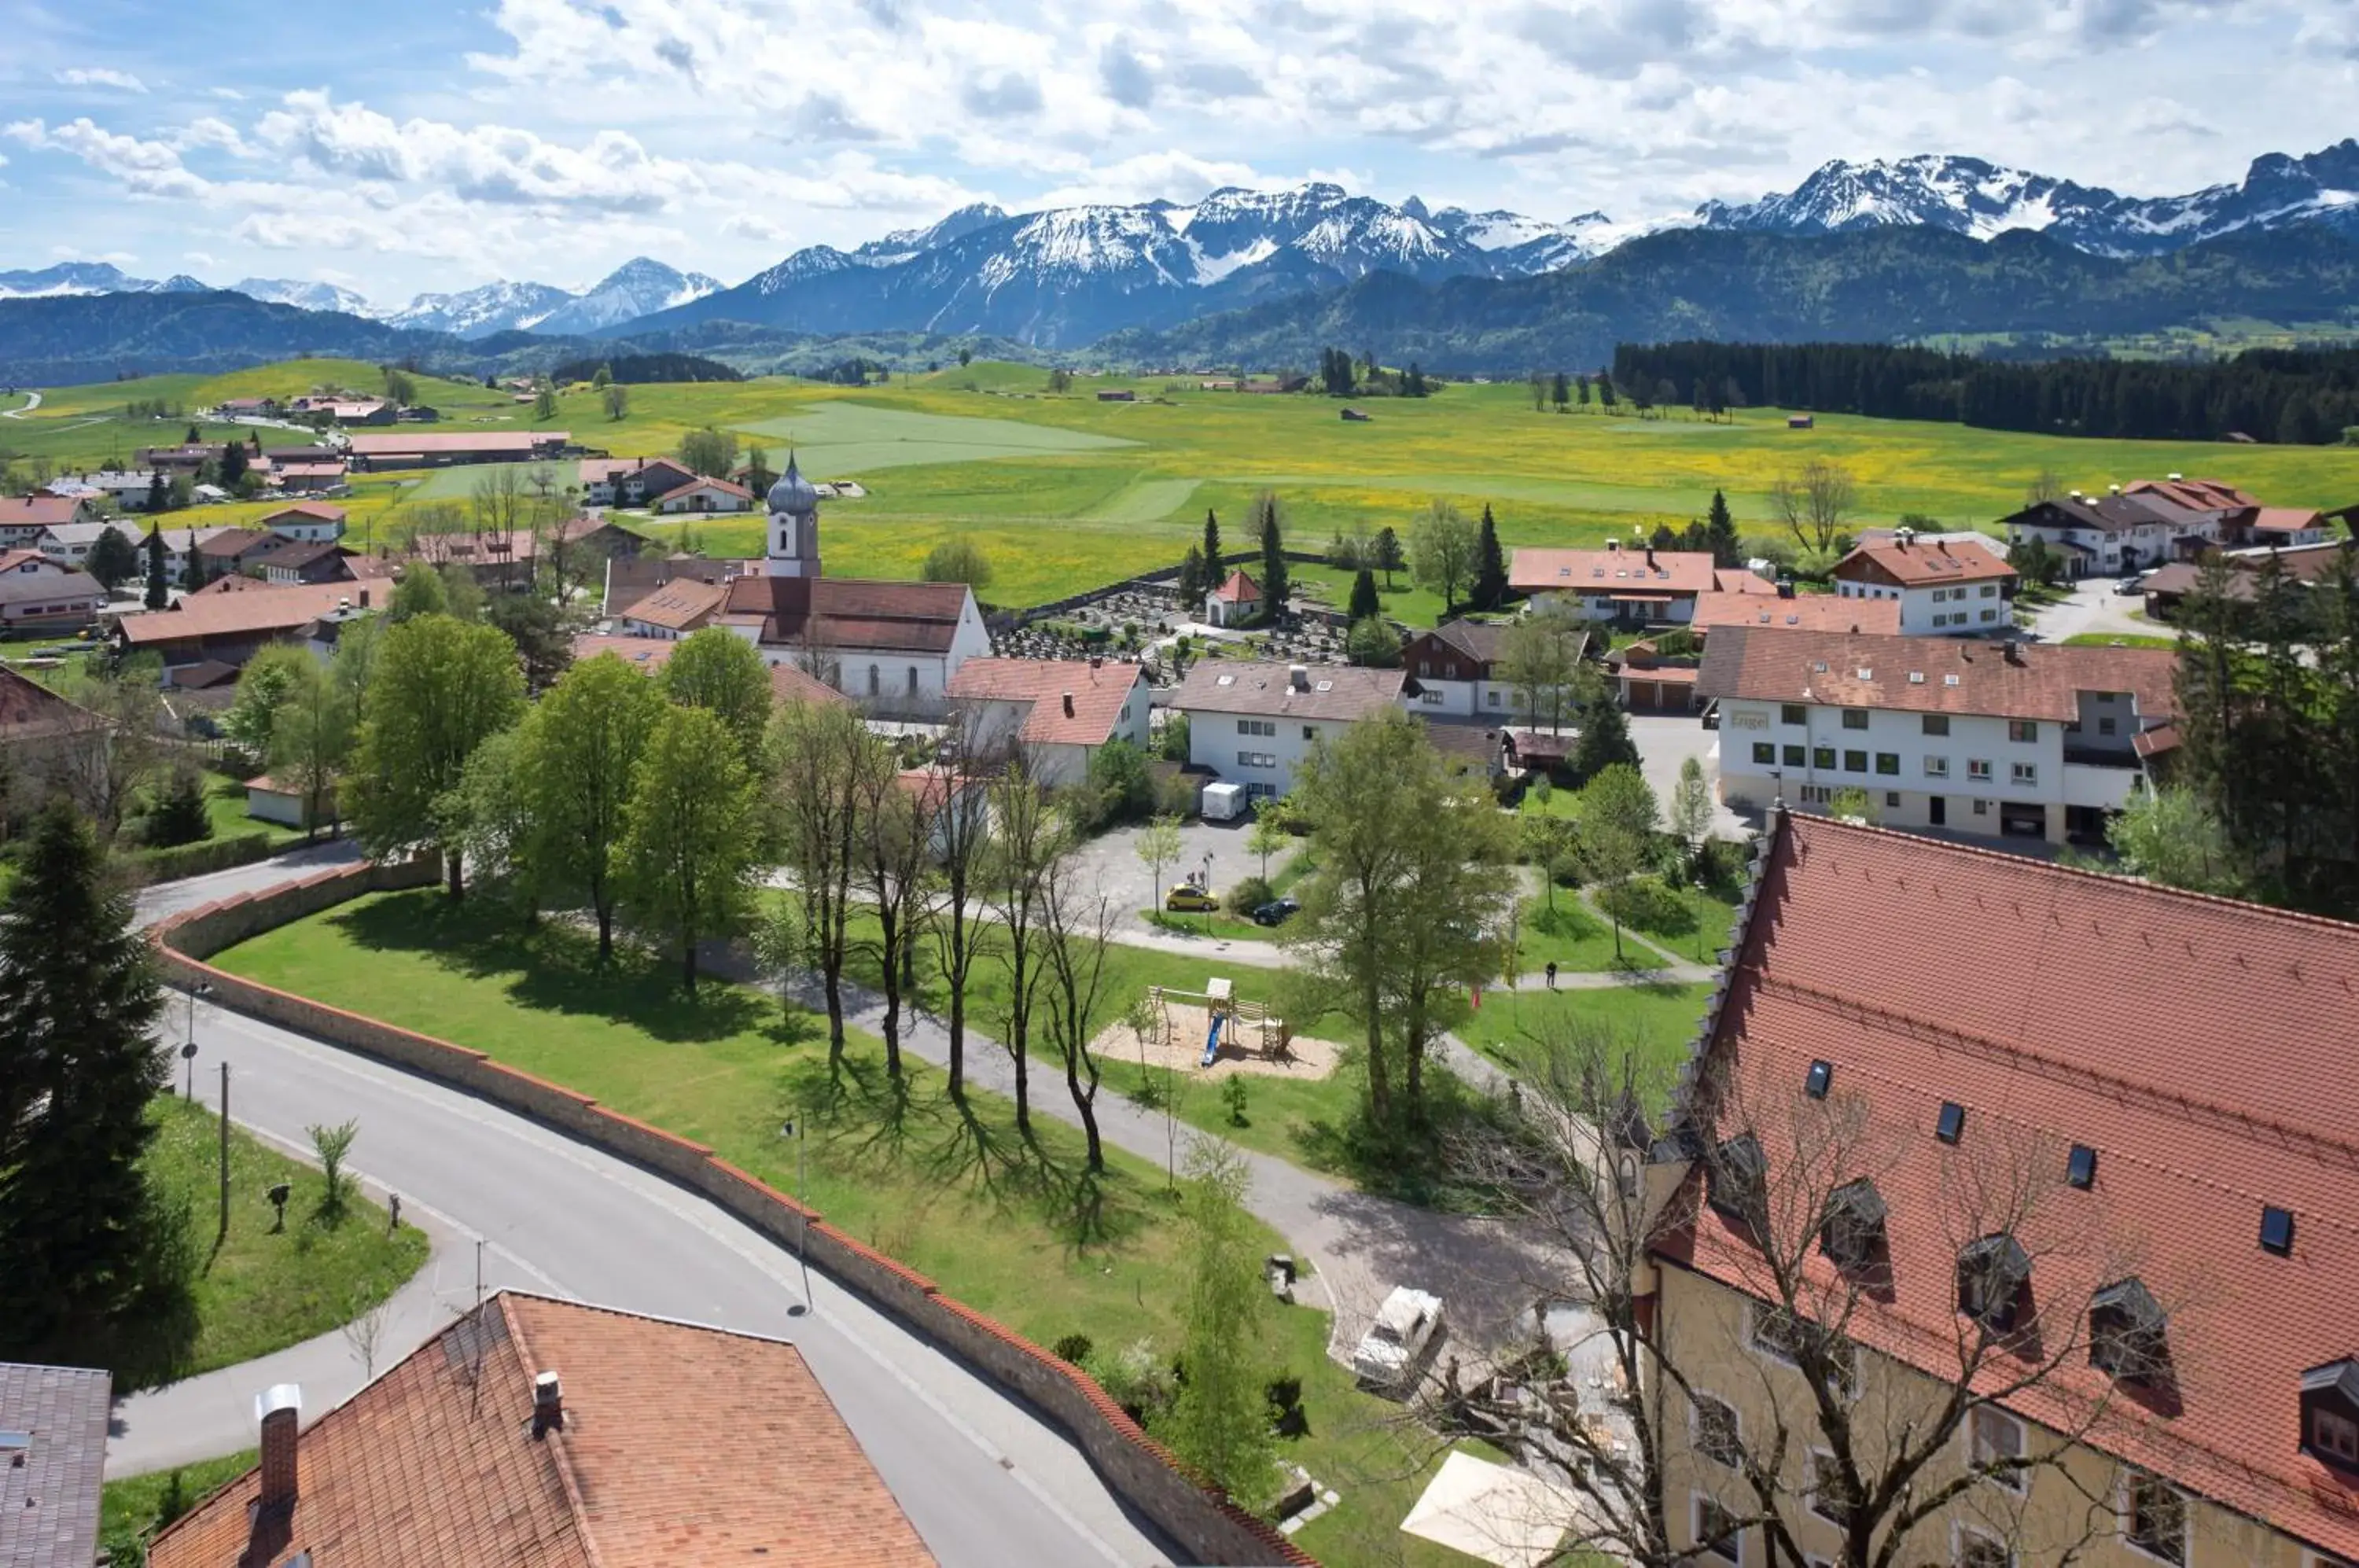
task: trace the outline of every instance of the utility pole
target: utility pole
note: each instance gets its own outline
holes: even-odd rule
[[[781,1134],[795,1139],[797,1150],[797,1201],[799,1213],[798,1248],[806,1311],[812,1301],[809,1279],[808,1260],[808,1230],[810,1219],[805,1185],[805,1122],[800,1119],[791,1119],[782,1124]]]
[[[218,1243],[225,1243],[230,1223],[230,1064],[225,1061],[220,1064],[221,1082],[220,1128],[220,1205]]]

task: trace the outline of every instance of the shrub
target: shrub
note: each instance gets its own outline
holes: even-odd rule
[[[1632,879],[1600,893],[1599,904],[1625,925],[1660,936],[1685,936],[1697,929],[1692,893],[1669,885],[1661,877],[1649,876]]]
[[[1102,827],[1144,820],[1153,812],[1156,793],[1145,754],[1136,745],[1125,739],[1114,739],[1099,747],[1090,760],[1087,781],[1094,826]]]
[[[174,880],[255,863],[269,857],[275,845],[267,833],[255,833],[202,841],[168,848],[142,850],[131,858],[150,881]]]
[[[1254,909],[1271,900],[1275,896],[1269,883],[1259,876],[1248,876],[1233,884],[1224,900],[1230,912],[1242,916],[1249,915]]]
[[[1141,1339],[1109,1356],[1093,1354],[1084,1367],[1115,1403],[1142,1426],[1148,1426],[1167,1413],[1177,1393],[1177,1381],[1170,1367],[1158,1359],[1152,1340]]]
[[[1061,1360],[1077,1367],[1084,1365],[1088,1360],[1093,1347],[1093,1341],[1086,1334],[1076,1333],[1064,1335],[1058,1339],[1053,1345],[1053,1353]]]
[[[191,767],[175,767],[158,789],[143,823],[141,841],[151,847],[170,847],[203,841],[212,834],[202,775]]]
[[[1223,1082],[1222,1097],[1232,1126],[1242,1127],[1249,1125],[1247,1113],[1249,1092],[1245,1079],[1241,1075],[1233,1073]]]

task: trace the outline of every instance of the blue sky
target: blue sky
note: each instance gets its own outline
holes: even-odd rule
[[[167,7],[110,0],[0,0],[0,269],[103,257],[145,276],[278,277],[341,282],[385,303],[507,277],[580,286],[636,253],[735,281],[805,244],[853,245],[981,199],[1016,208],[1084,200],[1190,199],[1223,183],[1272,187],[1326,178],[1371,194],[1563,217],[1595,209],[1635,223],[1791,184],[1824,159],[1960,151],[2145,195],[2236,179],[2256,153],[2312,150],[2352,133],[2359,58],[2354,6],[2164,0],[495,0],[301,8],[199,0]]]

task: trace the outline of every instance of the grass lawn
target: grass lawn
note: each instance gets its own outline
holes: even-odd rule
[[[914,1062],[899,1092],[886,1082],[877,1042],[855,1037],[840,1077],[831,1078],[817,1022],[747,988],[710,982],[691,1002],[671,985],[669,963],[628,958],[600,974],[580,932],[553,924],[522,934],[483,901],[452,909],[432,892],[375,896],[270,931],[216,957],[228,970],[475,1048],[718,1149],[724,1158],[784,1188],[793,1182],[795,1154],[775,1133],[788,1112],[810,1116],[809,1186],[813,1203],[835,1224],[940,1281],[949,1291],[1045,1345],[1076,1332],[1110,1349],[1147,1337],[1166,1356],[1178,1341],[1184,1270],[1162,1171],[1114,1150],[1101,1178],[1082,1171],[1077,1132],[1040,1116],[1032,1144],[1016,1134],[1007,1101],[976,1093],[960,1112],[932,1068]],[[1267,1304],[1270,1363],[1303,1377],[1311,1433],[1282,1450],[1344,1495],[1344,1507],[1317,1530],[1338,1563],[1390,1561],[1397,1526],[1441,1454],[1397,1430],[1398,1409],[1364,1394],[1324,1356],[1326,1317]],[[1116,949],[1114,961],[1148,965],[1164,955]],[[1410,1563],[1451,1562],[1406,1543]],[[1062,1094],[1061,1085],[1036,1077],[1038,1094]]]
[[[1683,1057],[1701,1022],[1710,988],[1701,985],[1642,984],[1546,992],[1485,993],[1482,1007],[1456,1029],[1461,1039],[1495,1060],[1509,1063],[1519,1041],[1560,1027],[1601,1028],[1648,1057],[1669,1061]]]
[[[2073,635],[2063,639],[2063,646],[2082,647],[2125,647],[2175,650],[2179,646],[2179,638],[2174,635],[2133,634],[2092,632]]]
[[[1172,911],[1151,909],[1139,911],[1139,918],[1149,926],[1178,934],[1203,937],[1210,940],[1255,942],[1266,944],[1276,942],[1278,933],[1276,928],[1264,927],[1251,920],[1222,913]]]
[[[1405,570],[1392,574],[1393,586],[1387,590],[1384,572],[1374,574],[1383,615],[1410,626],[1431,626],[1440,624],[1443,605],[1439,594],[1415,585]],[[1332,567],[1288,562],[1288,572],[1294,582],[1339,612],[1347,608],[1355,573]],[[1258,568],[1247,567],[1258,578]]]
[[[1558,888],[1552,905],[1545,895],[1530,897],[1520,904],[1517,927],[1516,964],[1518,973],[1537,973],[1554,961],[1560,972],[1602,972],[1617,968],[1613,931],[1606,920],[1582,906],[1577,890]],[[1624,950],[1628,961],[1642,965],[1653,963],[1652,953],[1625,941]]]
[[[190,1236],[203,1268],[196,1289],[200,1328],[189,1375],[232,1366],[332,1330],[397,1290],[426,1261],[426,1236],[412,1226],[388,1236],[384,1210],[355,1196],[342,1221],[330,1227],[314,1216],[324,1186],[318,1171],[233,1127],[231,1145],[231,1219],[227,1242],[215,1250],[219,1222],[218,1116],[171,1095],[158,1098],[151,1111],[159,1129],[146,1160],[166,1194],[188,1207]],[[285,1232],[274,1234],[267,1190],[282,1181],[293,1186]],[[354,1158],[365,1164],[368,1129],[363,1126]]]
[[[304,839],[304,831],[247,815],[247,794],[243,782],[224,777],[209,775],[206,786],[206,804],[214,839],[261,833],[270,838],[275,847]]]
[[[104,1483],[102,1495],[101,1543],[112,1552],[116,1563],[140,1561],[125,1549],[140,1545],[164,1524],[186,1512],[258,1462],[258,1451],[250,1450],[168,1470]]]

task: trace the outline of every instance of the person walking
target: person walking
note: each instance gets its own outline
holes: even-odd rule
[[[1558,964],[1554,961],[1549,961],[1545,967],[1546,983],[1549,989],[1553,990],[1557,985]]]

